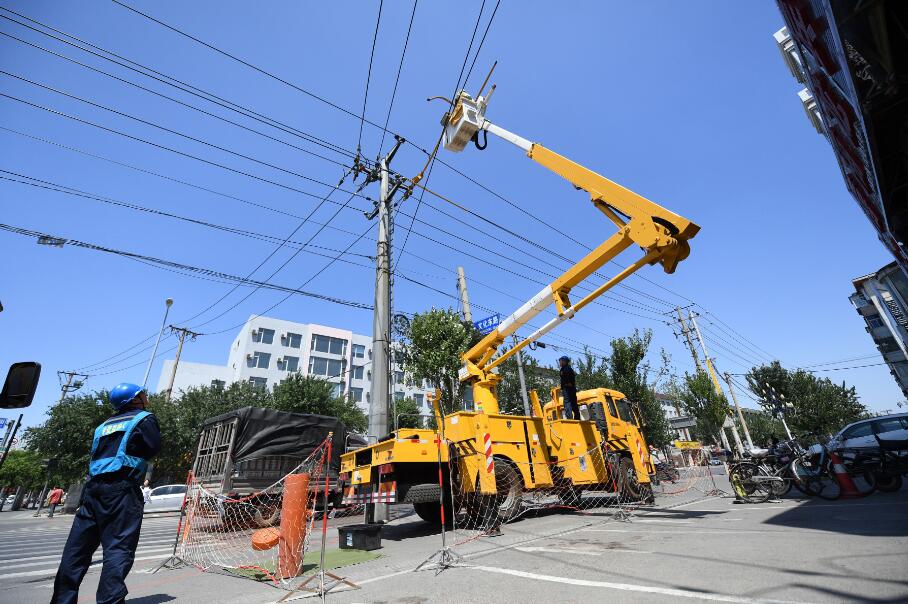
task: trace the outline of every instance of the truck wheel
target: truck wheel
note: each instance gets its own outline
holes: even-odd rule
[[[441,526],[441,506],[439,502],[426,502],[412,504],[417,515],[424,521],[433,525]],[[445,505],[445,526],[452,526],[452,510],[450,505]]]
[[[629,458],[623,457],[619,463],[619,477],[622,494],[627,498],[634,501],[642,499],[643,494],[643,489],[638,480],[636,471],[632,462]]]
[[[512,463],[502,457],[494,456],[494,462],[496,487],[497,493],[496,500],[498,515],[502,523],[506,522],[518,515],[522,508],[523,482],[522,476]]]

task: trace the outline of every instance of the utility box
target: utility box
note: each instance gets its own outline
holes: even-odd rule
[[[338,527],[340,549],[353,549],[369,551],[381,548],[381,524],[356,524]]]

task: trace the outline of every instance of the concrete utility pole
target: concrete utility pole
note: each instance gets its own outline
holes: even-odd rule
[[[465,321],[472,322],[472,318],[466,281],[463,267],[457,267],[458,279],[458,288],[460,295],[463,316]]]
[[[716,393],[719,395],[723,394],[714,365],[708,353],[705,341],[695,319],[697,313],[688,312],[688,317],[694,329],[694,332],[699,342],[704,353],[705,362],[710,377],[714,385]],[[741,439],[733,420],[729,414],[726,414],[727,421],[730,425],[738,451],[743,453],[744,449]],[[724,425],[720,430],[721,438],[726,449],[730,449],[725,432]]]
[[[724,377],[732,397],[737,414],[742,426],[746,440],[750,449],[754,448],[751,436],[747,424],[740,406],[736,397],[736,394],[733,388],[731,377],[729,373],[725,371]]]
[[[170,401],[179,363],[184,342],[186,337],[189,336],[191,341],[195,341],[200,334],[185,328],[171,326],[170,329],[172,333],[179,333],[179,342],[174,363],[169,381],[168,386],[164,393],[165,401]]]
[[[61,383],[61,395],[58,404],[62,403],[68,393],[78,390],[82,387],[84,380],[88,378],[89,375],[71,371],[58,371],[58,378]],[[63,382],[63,376],[66,376],[66,380],[65,385]]]
[[[142,389],[146,388],[149,375],[155,359],[160,341],[166,326],[170,308],[173,303],[173,299],[167,298],[165,301],[165,312],[159,332],[156,339],[142,383]]]
[[[693,343],[687,323],[683,316],[681,307],[676,307],[676,311],[678,315],[678,319],[681,327],[682,332],[686,340],[688,348],[692,355],[696,367],[698,371],[703,371],[696,349]]]
[[[528,417],[532,416],[527,391],[525,380],[524,368],[521,351],[518,351],[516,355],[520,388],[520,392],[522,399],[525,415]],[[512,336],[512,342],[515,347],[518,343],[518,339],[516,335]]]
[[[376,277],[373,322],[373,335],[372,380],[370,390],[369,436],[379,439],[385,436],[389,429],[388,417],[390,398],[391,346],[390,319],[391,297],[391,246],[390,237],[393,219],[392,212],[392,198],[401,185],[397,183],[391,188],[388,167],[397,151],[403,142],[398,136],[396,144],[380,162],[380,198],[376,208],[368,218],[373,219],[377,214],[379,221],[376,260]],[[366,504],[365,523],[380,522],[387,522],[389,518],[388,504]]]

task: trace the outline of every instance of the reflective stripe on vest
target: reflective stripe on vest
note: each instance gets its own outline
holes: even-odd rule
[[[93,477],[102,474],[117,472],[124,467],[135,468],[144,473],[147,464],[146,459],[126,454],[126,447],[129,439],[135,427],[146,417],[151,414],[146,411],[141,411],[131,418],[109,420],[96,427],[91,452],[91,460],[89,468],[89,476]],[[94,459],[100,438],[122,432],[115,456],[98,459]]]

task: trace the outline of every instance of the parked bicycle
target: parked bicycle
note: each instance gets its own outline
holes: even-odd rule
[[[729,478],[738,493],[747,501],[753,503],[763,503],[771,497],[776,498],[783,496],[789,492],[795,477],[792,468],[792,462],[803,451],[795,440],[777,443],[772,449],[756,449],[745,453],[746,458],[735,463],[729,468]]]
[[[877,490],[890,493],[899,491],[903,485],[903,476],[908,474],[908,440],[883,439],[874,428],[874,437],[878,444],[877,448],[863,448],[850,450],[845,452],[850,465],[855,471],[870,474],[873,478]]]

